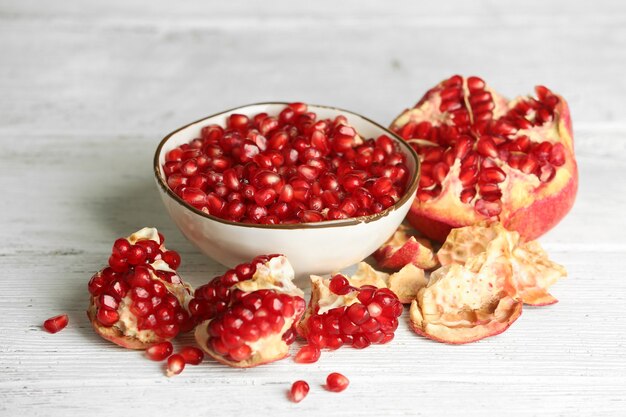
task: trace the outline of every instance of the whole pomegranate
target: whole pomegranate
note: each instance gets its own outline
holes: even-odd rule
[[[249,263],[242,264],[213,279],[208,283],[196,289],[194,299],[190,301],[189,308],[192,316],[198,324],[195,331],[195,338],[200,347],[216,360],[233,367],[247,368],[282,359],[288,355],[289,346],[296,339],[295,326],[304,313],[305,305],[302,291],[293,284],[294,272],[286,257],[281,255],[258,256]]]
[[[104,338],[126,348],[145,349],[154,344],[174,338],[179,332],[190,330],[192,324],[186,308],[187,299],[191,297],[191,287],[184,283],[175,271],[181,261],[179,254],[164,247],[164,237],[154,228],[144,228],[125,238],[115,240],[109,262],[109,266],[96,273],[89,282],[90,304],[87,313],[95,331]]]
[[[391,128],[411,144],[421,157],[421,177],[416,199],[407,218],[411,224],[432,239],[444,241],[451,228],[471,225],[486,219],[499,219],[507,229],[518,231],[525,240],[535,239],[556,225],[572,207],[577,192],[578,178],[570,114],[566,101],[543,86],[535,87],[536,97],[527,96],[508,101],[493,90],[480,78],[455,75],[429,90],[414,108],[405,111],[392,122]]]

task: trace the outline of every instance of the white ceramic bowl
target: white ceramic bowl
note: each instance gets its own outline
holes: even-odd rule
[[[250,116],[263,112],[276,116],[287,104],[274,102],[249,105],[236,108],[196,121],[169,134],[161,141],[155,153],[154,164],[155,177],[162,200],[169,214],[184,235],[205,254],[228,267],[249,261],[257,255],[279,253],[287,255],[299,277],[311,274],[323,274],[339,270],[362,260],[373,252],[390,237],[405,217],[415,197],[419,174],[419,164],[417,154],[403,140],[382,126],[360,115],[344,110],[318,105],[308,105],[309,110],[314,112],[321,118],[331,118],[343,114],[363,138],[375,138],[384,134],[397,141],[401,150],[406,156],[410,177],[405,195],[393,206],[377,214],[362,217],[314,223],[275,225],[245,224],[228,221],[205,213],[187,204],[167,186],[163,166],[167,152],[199,136],[201,128],[209,124],[218,124],[224,126],[229,115],[236,112]]]

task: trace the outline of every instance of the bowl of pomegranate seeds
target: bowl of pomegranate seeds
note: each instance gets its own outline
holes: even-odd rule
[[[262,253],[285,253],[300,276],[312,273],[323,274],[343,268],[361,260],[377,249],[397,228],[407,213],[415,196],[419,174],[419,161],[416,152],[400,138],[382,126],[358,114],[330,107],[300,103],[261,103],[236,108],[196,121],[169,134],[161,141],[155,153],[154,166],[156,181],[166,209],[183,234],[203,252],[224,265],[231,267]]]

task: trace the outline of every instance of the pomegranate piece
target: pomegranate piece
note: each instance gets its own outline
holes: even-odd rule
[[[319,349],[336,349],[345,344],[357,348],[364,348],[372,344],[379,344],[386,343],[392,340],[398,324],[398,319],[402,312],[402,305],[395,294],[387,288],[378,288],[372,285],[365,285],[358,287],[351,286],[349,292],[341,295],[331,292],[331,281],[343,278],[337,274],[331,279],[326,279],[315,275],[311,276],[312,286],[311,298],[305,316],[298,326],[298,331],[301,336],[307,339],[308,344]]]
[[[320,119],[302,103],[292,104],[284,108],[276,118],[263,113],[250,117],[243,115],[231,115],[224,127],[215,125],[205,126],[201,132],[201,136],[168,152],[163,166],[168,186],[188,204],[213,216],[236,222],[262,224],[302,223],[335,220],[378,213],[395,204],[405,192],[410,178],[406,158],[395,141],[384,135],[364,141],[343,115],[331,119]]]
[[[327,380],[326,386],[327,390],[334,392],[341,392],[345,390],[348,386],[349,382],[348,378],[343,375],[339,373],[334,372],[327,376]]]
[[[180,374],[184,370],[185,366],[185,361],[182,355],[178,354],[173,354],[168,358],[167,362],[166,375],[169,377]]]
[[[146,356],[150,359],[154,361],[160,361],[164,360],[170,356],[173,352],[173,346],[171,342],[167,341],[155,344],[151,346],[146,349]]]
[[[295,340],[295,326],[304,312],[305,304],[302,291],[293,284],[294,272],[286,257],[280,255],[258,256],[248,264],[241,264],[197,289],[194,298],[189,305],[192,316],[198,323],[195,333],[196,340],[203,350],[218,361],[234,367],[252,367],[284,358],[288,355],[289,345]]]
[[[304,399],[308,395],[310,388],[307,382],[302,380],[298,380],[292,384],[292,386],[289,392],[289,397],[293,402],[298,403]]]
[[[67,314],[62,314],[45,320],[43,324],[43,328],[48,332],[53,334],[58,332],[64,329],[68,325],[69,321]]]
[[[175,270],[180,264],[180,256],[175,252],[164,248],[164,237],[154,228],[144,228],[126,238],[121,238],[115,241],[109,261],[109,266],[96,273],[89,282],[90,304],[87,313],[94,329],[100,336],[121,346],[134,349],[145,349],[155,344],[172,339],[180,332],[190,330],[192,325],[186,305],[191,296],[191,287],[184,283]]]
[[[391,128],[409,142],[419,154],[422,162],[420,182],[416,197],[408,216],[409,223],[432,240],[444,241],[451,228],[475,224],[486,219],[499,220],[507,229],[519,232],[524,240],[535,239],[556,225],[568,212],[574,203],[578,184],[578,175],[574,152],[573,136],[569,109],[566,101],[543,86],[536,87],[536,97],[527,96],[508,101],[490,88],[478,77],[464,78],[457,75],[442,82],[428,91],[415,107],[404,112],[393,121]]]
[[[204,357],[204,354],[202,350],[195,347],[187,346],[180,349],[179,353],[184,359],[186,364],[197,365],[201,363]]]
[[[349,278],[351,285],[357,287],[365,285],[370,285],[379,288],[388,288],[396,295],[401,303],[406,304],[410,303],[414,300],[418,290],[428,284],[423,270],[410,263],[403,267],[396,273],[389,274],[375,270],[373,267],[365,262],[360,262],[354,275]]]
[[[562,266],[550,260],[547,254],[536,241],[522,242],[518,233],[506,230],[500,223],[482,223],[477,225],[453,229],[437,255],[442,265],[458,264],[464,266],[473,258],[485,254],[492,256],[498,255],[508,260],[510,272],[507,276],[506,284],[510,294],[520,299],[526,304],[537,306],[553,304],[558,301],[547,290],[558,281],[566,276],[567,272]]]
[[[417,333],[437,341],[453,344],[460,344],[472,342],[504,332],[521,314],[523,303],[508,294],[505,288],[505,277],[508,272],[506,260],[495,258],[482,259],[477,257],[472,259],[471,267],[466,267],[456,264],[441,267],[432,273],[427,286],[419,291],[416,299],[412,303],[410,309],[410,326]]]
[[[431,243],[426,239],[413,236],[409,227],[401,225],[388,241],[385,242],[373,255],[381,268],[389,269],[398,271],[408,264],[412,264],[422,269],[431,269],[439,265],[435,255]]]

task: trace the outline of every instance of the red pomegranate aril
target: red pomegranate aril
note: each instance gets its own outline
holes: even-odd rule
[[[334,276],[331,280],[329,285],[329,289],[334,293],[338,295],[344,295],[350,292],[351,288],[347,278],[340,274]]]
[[[99,323],[106,327],[110,327],[114,325],[119,319],[119,314],[115,311],[103,309],[98,309],[96,317]]]
[[[550,155],[548,159],[551,164],[557,167],[561,166],[565,164],[565,147],[560,143],[556,143],[558,144],[554,144],[551,150]]]
[[[550,181],[554,178],[556,171],[553,165],[545,164],[540,167],[538,175],[540,181],[545,183]]]
[[[494,167],[481,169],[480,178],[482,181],[489,182],[498,183],[503,182],[506,178],[506,174],[500,168]]]
[[[295,362],[300,363],[313,363],[318,361],[321,355],[320,349],[314,346],[310,345],[305,345],[298,351],[294,359]]]
[[[184,370],[185,366],[185,361],[182,355],[178,354],[173,354],[168,358],[167,363],[166,375],[169,377],[180,374]]]
[[[335,372],[328,375],[326,382],[326,388],[330,391],[335,392],[339,392],[343,391],[347,388],[349,384],[349,380],[344,375]]]
[[[67,314],[63,314],[56,316],[52,317],[44,321],[43,328],[48,332],[53,334],[58,332],[64,329],[69,323],[69,319]]]
[[[173,352],[173,346],[171,342],[167,341],[155,344],[151,346],[146,349],[146,356],[150,359],[154,361],[160,361],[164,360],[170,356]]]
[[[197,188],[187,187],[182,191],[182,197],[186,202],[195,207],[200,207],[206,204],[206,194],[201,190]]]
[[[194,347],[188,346],[184,346],[178,353],[184,358],[185,364],[196,365],[200,364],[204,358],[204,354],[201,349]]]
[[[298,380],[292,384],[292,386],[289,392],[289,397],[293,402],[298,403],[302,401],[308,394],[310,389],[308,383],[302,380]]]

